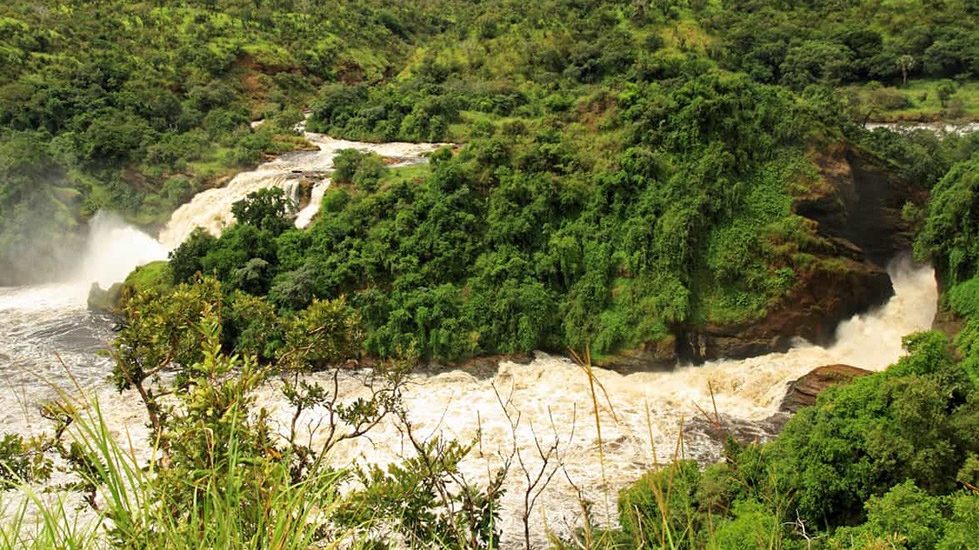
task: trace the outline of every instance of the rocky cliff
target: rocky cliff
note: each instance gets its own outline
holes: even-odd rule
[[[676,328],[676,357],[696,363],[719,358],[742,358],[789,349],[793,338],[800,337],[821,345],[831,344],[837,324],[853,315],[883,303],[894,293],[886,269],[886,262],[897,254],[910,248],[913,233],[910,224],[901,217],[902,209],[907,202],[922,203],[926,197],[926,191],[896,177],[879,161],[867,153],[848,145],[840,145],[812,155],[820,175],[794,202],[794,212],[810,220],[820,243],[811,250],[816,260],[807,265],[796,267],[797,282],[790,292],[762,318],[739,324]]]

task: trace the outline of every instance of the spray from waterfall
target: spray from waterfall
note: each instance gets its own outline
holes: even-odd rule
[[[167,259],[167,251],[160,243],[145,233],[128,224],[117,215],[101,210],[89,223],[90,227],[85,252],[75,272],[70,274],[70,281],[82,284],[96,283],[104,288],[121,281],[136,267],[150,262]]]

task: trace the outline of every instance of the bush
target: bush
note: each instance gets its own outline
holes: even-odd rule
[[[338,183],[352,183],[362,190],[369,193],[375,191],[379,182],[389,171],[382,157],[374,153],[362,153],[353,149],[347,149],[340,151],[333,159],[334,169],[332,180]]]
[[[911,107],[911,102],[903,92],[891,87],[886,87],[870,91],[868,100],[871,106],[887,111],[899,110]]]

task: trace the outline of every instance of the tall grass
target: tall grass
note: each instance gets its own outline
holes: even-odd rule
[[[98,401],[94,401],[77,415],[67,436],[71,443],[71,454],[82,467],[76,469],[83,484],[96,489],[89,514],[77,514],[77,500],[64,493],[42,494],[24,482],[0,497],[5,499],[0,526],[0,549],[48,549],[145,548],[181,550],[200,549],[244,549],[295,550],[312,548],[358,548],[357,536],[340,532],[324,536],[335,501],[335,491],[342,474],[324,468],[296,483],[291,480],[288,461],[284,460],[260,470],[248,466],[251,458],[242,453],[234,430],[229,442],[225,466],[204,471],[192,483],[200,489],[189,510],[180,513],[170,509],[155,489],[159,463],[155,456],[143,467],[129,445],[123,446],[113,436]],[[256,483],[255,476],[264,476],[262,483]]]

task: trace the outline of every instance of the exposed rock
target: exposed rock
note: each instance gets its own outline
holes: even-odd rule
[[[820,177],[807,185],[806,192],[797,198],[794,207],[796,213],[809,219],[814,226],[817,242],[807,243],[805,251],[816,259],[805,268],[796,267],[797,284],[779,303],[772,306],[763,318],[739,324],[676,327],[678,356],[695,363],[721,358],[742,358],[790,349],[793,339],[800,337],[820,345],[831,344],[839,323],[855,314],[883,304],[894,292],[886,270],[886,262],[900,252],[909,249],[913,236],[913,229],[900,213],[907,202],[922,203],[926,197],[926,191],[896,177],[870,155],[844,143],[819,153],[814,160],[820,171]]]
[[[831,344],[837,324],[853,315],[884,303],[894,292],[889,276],[884,269],[871,263],[841,258],[831,262],[819,262],[798,273],[800,282],[779,305],[775,307],[761,320],[742,324],[721,326],[712,325],[699,329],[688,329],[680,332],[677,351],[680,357],[697,363],[722,358],[743,358],[774,352],[784,352],[790,348],[793,340],[800,337],[820,345]]]
[[[907,202],[922,203],[927,199],[927,191],[897,177],[872,156],[852,147],[844,145],[821,153],[815,160],[820,169],[821,181],[812,187],[808,193],[797,200],[794,208],[796,213],[816,221],[819,234],[833,239],[837,242],[844,241],[851,243],[870,261],[882,265],[899,252],[910,249],[913,239],[913,226],[902,217],[902,210]]]
[[[871,371],[847,365],[838,364],[818,367],[790,384],[780,407],[780,411],[794,413],[803,407],[813,405],[821,392],[832,386],[847,383],[858,377],[871,374]]]
[[[940,304],[933,321],[932,325],[932,329],[942,332],[949,337],[950,341],[965,327],[965,320],[950,309]]]
[[[502,362],[510,362],[523,365],[531,363],[535,357],[534,353],[514,353],[472,357],[462,361],[445,364],[434,362],[416,367],[415,372],[435,375],[443,373],[449,370],[462,370],[479,379],[491,378],[496,375]]]
[[[784,412],[779,412],[761,421],[751,421],[720,414],[718,418],[707,418],[703,416],[695,416],[685,423],[683,431],[686,456],[703,464],[713,464],[723,458],[724,446],[730,438],[742,444],[763,443],[775,438],[791,416]],[[709,444],[702,444],[705,440]]]
[[[118,311],[123,289],[122,283],[116,283],[110,286],[108,290],[103,290],[97,283],[93,283],[90,288],[87,303],[89,309],[93,311],[114,314]]]
[[[600,366],[625,374],[625,373],[655,370],[665,370],[672,369],[676,364],[678,358],[676,340],[675,336],[669,336],[659,341],[649,342],[638,349],[625,351],[610,357],[605,358],[599,362]]]

